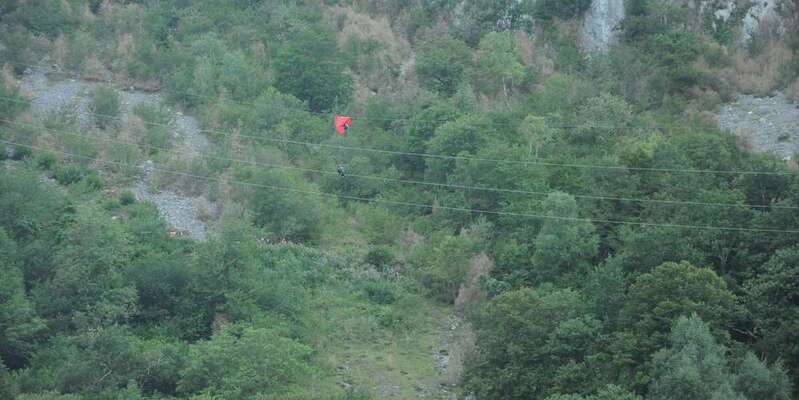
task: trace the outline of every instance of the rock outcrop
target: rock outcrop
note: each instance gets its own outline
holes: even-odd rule
[[[581,28],[580,43],[584,51],[589,54],[606,53],[617,39],[617,27],[624,17],[625,11],[624,0],[594,0],[591,5],[590,9],[585,14]]]
[[[731,24],[726,28],[731,28],[734,33],[734,45],[745,46],[754,38],[763,35],[773,38],[778,38],[797,28],[799,21],[799,4],[792,0],[656,0],[687,11],[689,29],[704,30],[709,19],[715,28],[718,23]],[[624,17],[624,0],[593,0],[591,7],[584,16],[580,33],[580,45],[587,54],[597,54],[606,53],[617,39],[618,33],[617,27]]]

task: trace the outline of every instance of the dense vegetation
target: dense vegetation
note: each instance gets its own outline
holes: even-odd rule
[[[27,400],[128,399],[251,399],[384,398],[366,379],[337,380],[350,354],[408,345],[426,346],[429,314],[454,304],[475,332],[458,382],[460,391],[480,399],[791,399],[799,385],[799,246],[799,177],[780,159],[748,151],[742,139],[720,130],[706,114],[737,92],[762,93],[799,86],[799,37],[757,38],[766,50],[729,47],[729,26],[693,29],[685,12],[653,1],[628,1],[621,42],[606,55],[587,58],[579,53],[573,27],[591,3],[586,1],[362,1],[158,1],[19,0],[0,3],[0,61],[6,63],[0,93],[0,158],[0,213],[0,398]],[[153,204],[137,201],[129,190],[144,159],[159,165],[153,185],[206,196],[223,209],[207,242],[171,237]],[[45,61],[67,75],[108,82],[91,93],[92,126],[86,128],[69,108],[43,117],[32,112],[18,83],[28,67]],[[170,106],[198,116],[212,144],[201,156],[187,159],[167,130]],[[139,106],[123,124],[120,87],[163,92],[168,104]],[[786,55],[760,82],[734,75],[741,63],[765,61],[778,48]],[[343,139],[331,133],[331,113],[350,113],[356,123]],[[348,177],[337,176],[335,164],[346,164]]]

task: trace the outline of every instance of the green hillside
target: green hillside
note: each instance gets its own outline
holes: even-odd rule
[[[321,0],[0,0],[0,399],[20,400],[513,399],[579,400],[690,399],[789,400],[799,393],[799,179],[795,155],[799,142],[799,5],[792,1],[574,0]],[[351,126],[337,135],[333,122],[336,115],[350,116]]]

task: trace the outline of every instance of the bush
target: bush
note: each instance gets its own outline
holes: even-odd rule
[[[47,152],[43,152],[38,155],[36,159],[36,165],[40,168],[46,170],[52,170],[58,161],[57,157],[52,153]]]
[[[372,265],[376,267],[380,270],[384,270],[387,267],[394,263],[395,259],[394,255],[392,251],[389,247],[385,246],[378,246],[370,249],[366,255],[364,261],[368,264]]]
[[[9,157],[8,156],[6,145],[4,143],[0,143],[0,161],[4,160]]]
[[[97,126],[102,129],[116,125],[116,119],[119,115],[121,108],[121,101],[118,92],[112,88],[107,86],[100,86],[91,94],[90,109],[95,115],[95,122]]]
[[[535,12],[537,17],[543,19],[547,19],[555,17],[563,19],[567,19],[582,15],[591,6],[591,0],[541,0],[536,3]]]
[[[79,166],[72,164],[66,164],[68,165],[63,165],[57,168],[54,176],[57,182],[63,185],[69,185],[74,183],[80,181],[83,175],[83,171]]]
[[[426,40],[419,45],[415,67],[420,84],[424,87],[451,96],[457,89],[471,63],[471,53],[465,42],[445,36],[435,36]]]
[[[149,104],[140,104],[133,109],[134,114],[142,118],[146,125],[142,140],[144,147],[148,150],[149,154],[154,154],[163,149],[168,149],[171,144],[171,135],[167,125],[170,121],[170,114],[165,108]]]
[[[104,185],[103,181],[96,170],[91,170],[83,177],[83,183],[87,191],[95,191],[101,189]]]
[[[12,156],[13,161],[14,160],[21,160],[29,157],[32,155],[32,151],[30,147],[21,145],[15,145],[14,148]]]
[[[29,101],[20,95],[18,89],[6,87],[0,79],[0,119],[7,120],[13,120],[19,114],[27,109],[29,105]]]
[[[399,298],[393,286],[388,282],[380,280],[371,280],[365,282],[360,285],[365,297],[371,301],[378,304],[393,304]]]
[[[121,193],[119,197],[119,202],[121,205],[126,206],[135,203],[136,199],[134,193],[128,190],[126,190]]]

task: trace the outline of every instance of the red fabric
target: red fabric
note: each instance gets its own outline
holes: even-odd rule
[[[352,124],[352,121],[350,117],[341,115],[336,115],[334,118],[334,126],[337,134],[344,135],[349,128]]]

